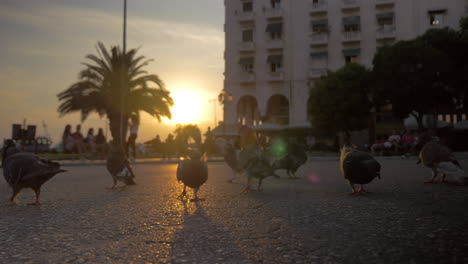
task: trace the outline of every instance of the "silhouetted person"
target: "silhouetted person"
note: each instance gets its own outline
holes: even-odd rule
[[[137,115],[132,115],[130,125],[130,135],[127,142],[126,151],[127,156],[130,157],[129,154],[129,149],[131,148],[133,153],[133,157],[136,158],[136,145],[135,147],[136,141],[139,125],[139,119]]]

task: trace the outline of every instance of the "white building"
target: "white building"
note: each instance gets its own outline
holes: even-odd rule
[[[412,39],[429,29],[447,26],[458,29],[459,18],[468,14],[468,0],[237,0],[225,0],[225,79],[224,88],[227,95],[225,105],[224,120],[227,125],[241,123],[255,126],[270,123],[294,127],[309,125],[307,113],[308,90],[314,79],[326,73],[327,69],[336,70],[347,63],[356,62],[371,68],[373,57],[378,47],[394,41]]]

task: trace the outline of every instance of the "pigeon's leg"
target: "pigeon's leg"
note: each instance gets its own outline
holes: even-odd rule
[[[440,181],[442,183],[447,183],[446,176],[448,176],[444,173],[443,175],[442,173],[442,177]]]
[[[359,194],[360,193],[356,191],[353,183],[349,183],[351,187],[352,191],[350,194],[351,195]]]
[[[258,183],[257,190],[259,192],[261,192],[263,189],[261,187],[263,179],[261,178],[260,178]]]
[[[248,177],[247,180],[247,184],[246,188],[240,193],[248,193],[253,191],[253,189],[251,187],[251,181],[252,181],[251,177]]]
[[[14,203],[15,198],[18,194],[20,191],[20,189],[18,189],[14,188],[13,191],[13,193],[10,199],[10,202]]]
[[[364,188],[363,184],[360,184],[360,188],[358,192],[358,194],[362,194],[371,193],[369,192],[364,189]]]
[[[198,194],[199,188],[195,188],[194,191],[194,198],[189,201],[193,202],[206,200],[203,198],[199,198],[197,194]]]
[[[236,178],[236,174],[237,174],[235,170],[234,169],[230,170],[232,171],[232,175],[231,179],[228,180],[229,183],[233,183],[235,178]]]
[[[32,189],[34,190],[36,197],[36,198],[35,202],[27,204],[30,205],[41,205],[39,198],[40,196],[40,188],[36,188]]]
[[[292,179],[299,179],[299,177],[295,175],[296,171],[292,171]]]
[[[184,183],[184,187],[182,193],[176,198],[178,199],[182,199],[182,198],[187,196],[186,190],[186,186]]]
[[[435,183],[435,179],[436,179],[438,173],[436,168],[433,168],[432,170],[432,174],[433,174],[431,179],[427,181],[423,182],[426,183]]]

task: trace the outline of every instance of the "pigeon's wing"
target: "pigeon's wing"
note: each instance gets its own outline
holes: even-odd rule
[[[369,170],[373,171],[377,170],[380,171],[380,165],[373,157],[373,156],[366,152],[360,151],[354,151],[349,152],[344,158],[342,166],[343,166],[344,177],[349,180],[353,182],[361,182],[363,177],[367,178],[370,177]]]

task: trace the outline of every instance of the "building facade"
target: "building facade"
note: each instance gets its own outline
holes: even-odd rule
[[[468,14],[468,0],[225,0],[225,76],[224,87],[225,95],[224,124],[247,124],[253,126],[263,126],[267,124],[275,124],[284,127],[300,127],[309,125],[307,112],[308,90],[313,84],[313,80],[325,74],[329,70],[336,70],[348,63],[359,63],[371,68],[373,57],[379,47],[400,40],[412,39],[422,34],[429,29],[448,26],[457,29],[460,18]]]

